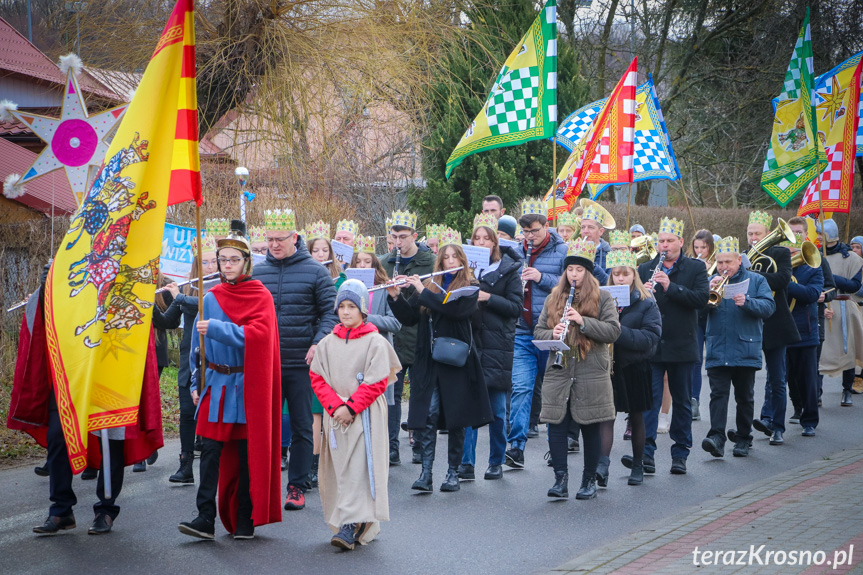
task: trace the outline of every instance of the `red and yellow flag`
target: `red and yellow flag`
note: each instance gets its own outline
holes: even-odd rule
[[[189,200],[201,201],[201,194],[195,85],[194,0],[178,0],[97,176],[73,219],[55,258],[46,284],[45,311],[49,352],[59,413],[73,471],[78,473],[85,467],[88,432],[102,429],[136,424],[151,323],[152,308],[167,205]]]

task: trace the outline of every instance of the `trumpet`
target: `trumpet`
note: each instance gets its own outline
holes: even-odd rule
[[[369,288],[369,292],[396,287],[407,284],[409,282],[405,279],[401,280],[392,280],[383,284],[376,285]],[[459,267],[426,274],[419,276],[419,279],[422,280],[442,275],[448,273],[453,273],[464,269],[464,265]]]
[[[708,307],[715,308],[719,306],[724,296],[724,290],[729,278],[727,269],[722,272],[722,278],[715,288],[710,290],[708,302]]]
[[[662,269],[665,260],[668,252],[663,251],[660,255],[658,263],[651,276],[650,282],[652,283],[655,281],[655,277]],[[651,292],[655,292],[655,284],[651,287]]]
[[[575,285],[574,282],[571,286],[567,301],[565,305],[561,322],[564,324],[564,329],[560,336],[559,341],[563,344],[568,332],[570,321],[567,317],[569,309],[571,309],[575,291]],[[563,358],[563,352],[559,350],[556,353],[554,362],[551,366],[552,369],[559,370],[564,369]]]

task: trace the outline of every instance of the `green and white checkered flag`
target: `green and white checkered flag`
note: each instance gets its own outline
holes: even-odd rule
[[[510,146],[533,140],[553,137],[557,126],[557,45],[556,0],[549,0],[526,34],[507,59],[497,77],[485,104],[452,153],[446,164],[446,178],[450,177],[452,170],[471,154],[500,147]]]

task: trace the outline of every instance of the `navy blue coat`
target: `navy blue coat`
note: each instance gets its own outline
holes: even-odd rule
[[[516,329],[516,335],[532,335],[546,298],[557,284],[564,270],[564,262],[567,251],[567,245],[559,235],[553,230],[549,229],[550,240],[535,259],[532,266],[542,274],[539,282],[528,282],[528,288],[531,292],[531,324],[527,325],[523,316],[519,316]],[[521,253],[522,257],[526,259],[526,251],[522,242]]]
[[[630,306],[622,308],[619,313],[621,332],[614,344],[614,355],[615,369],[622,369],[628,365],[649,359],[653,356],[662,333],[662,324],[659,309],[653,298],[643,299],[639,291],[632,291],[630,297]]]
[[[297,242],[297,250],[292,256],[279,260],[268,253],[264,262],[254,266],[252,277],[261,281],[273,296],[278,324],[282,368],[308,368],[305,357],[310,347],[316,344],[332,331],[338,320],[334,310],[336,291],[328,270],[312,258],[301,237]]]
[[[790,348],[815,346],[819,344],[818,300],[824,288],[824,276],[821,268],[812,268],[802,263],[794,269],[793,276],[796,281],[792,281],[788,287],[789,305],[794,304],[792,312],[801,340],[788,346]]]
[[[775,312],[776,306],[766,279],[761,275],[746,270],[742,266],[727,284],[732,285],[749,279],[749,284],[744,305],[737,306],[732,299],[722,299],[716,308],[709,309],[706,333],[706,354],[705,367],[708,369],[716,367],[747,367],[762,369],[762,344],[764,320],[768,319]]]

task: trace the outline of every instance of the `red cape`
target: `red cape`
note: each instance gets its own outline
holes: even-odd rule
[[[32,319],[32,326],[28,324],[26,311],[19,335],[19,344],[7,423],[7,428],[24,431],[32,436],[43,447],[47,446],[47,436],[50,395],[53,391],[53,380],[48,362],[46,333],[44,321],[41,289],[38,304]],[[163,445],[160,393],[154,334],[151,330],[138,415],[138,424],[125,427],[124,464],[129,465],[145,459]],[[98,440],[93,435],[88,440],[88,466],[99,468],[101,461],[101,454]]]
[[[281,372],[278,331],[274,303],[270,293],[259,280],[248,280],[234,285],[226,283],[219,284],[210,290],[223,311],[233,323],[244,327],[245,350],[244,355],[244,398],[247,426],[248,461],[253,524],[257,526],[282,521],[280,452],[281,436]],[[224,443],[220,463],[219,492],[219,515],[228,533],[234,533],[237,522],[239,471],[239,459],[236,441]]]

